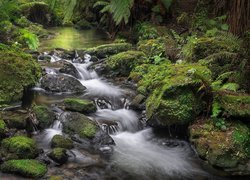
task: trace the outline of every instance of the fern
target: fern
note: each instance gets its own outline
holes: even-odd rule
[[[22,36],[29,48],[29,49],[33,50],[37,50],[37,49],[39,45],[39,40],[37,36],[38,35],[36,35],[25,29],[21,29],[20,31],[22,35]]]
[[[226,83],[228,84],[224,84],[220,89],[221,90],[227,90],[236,92],[239,88],[239,85],[236,83]]]

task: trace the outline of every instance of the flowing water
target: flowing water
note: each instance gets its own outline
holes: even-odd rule
[[[139,117],[141,115],[127,108],[129,100],[125,99],[127,92],[120,87],[114,85],[106,79],[101,77],[93,70],[87,68],[92,64],[89,60],[89,56],[86,56],[82,63],[74,63],[74,58],[70,61],[76,68],[80,76],[79,80],[87,89],[85,95],[79,98],[88,98],[95,101],[97,108],[97,112],[88,117],[95,119],[103,129],[111,135],[115,142],[114,151],[104,168],[105,176],[101,174],[91,177],[94,179],[105,179],[107,172],[110,176],[119,179],[154,179],[158,180],[165,179],[210,179],[211,175],[205,172],[201,167],[199,161],[194,152],[188,143],[184,141],[175,139],[161,138],[155,136],[151,128],[142,128],[142,123]],[[62,134],[62,124],[57,119],[52,126],[36,136],[38,143],[45,151],[49,151],[49,143],[53,136],[57,134]],[[101,159],[91,157],[88,153],[76,148],[72,152],[75,158],[71,158],[71,163],[76,163],[78,168],[89,164],[100,164]],[[55,106],[55,104],[63,100],[64,95],[60,95],[49,103],[54,105],[54,109],[59,118],[63,111]],[[84,175],[74,175],[71,177],[82,179]],[[58,57],[51,56],[51,61],[60,60]],[[38,87],[35,90],[38,90],[42,95],[45,91]],[[58,73],[50,67],[48,73]],[[116,170],[107,170],[108,166],[115,167]],[[116,171],[122,174],[114,175],[110,175]],[[59,174],[54,172],[49,172],[52,174]],[[109,150],[105,148],[101,150]]]

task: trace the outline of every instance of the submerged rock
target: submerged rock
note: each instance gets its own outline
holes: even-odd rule
[[[61,165],[67,162],[68,158],[68,157],[66,149],[62,148],[55,148],[48,154],[48,158],[49,156],[52,160]]]
[[[3,140],[1,143],[1,150],[0,152],[2,157],[4,157],[7,159],[30,159],[34,158],[38,156],[38,150],[36,142],[32,139],[27,137],[21,136],[16,136],[14,137],[8,138]]]
[[[61,135],[56,135],[52,138],[51,143],[51,147],[54,148],[59,148],[72,149],[74,147],[73,142],[73,141]]]
[[[250,157],[250,146],[249,148],[250,140],[250,132],[248,127],[238,121],[228,122],[230,121],[225,122],[226,129],[221,130],[215,126],[215,122],[211,119],[202,120],[195,121],[189,128],[190,136],[190,140],[194,145],[200,157],[208,161],[210,165],[221,168],[227,172],[232,175],[249,175],[250,173],[249,165],[250,165],[249,159]]]
[[[72,98],[67,98],[64,100],[65,108],[66,110],[79,112],[82,113],[94,113],[97,109],[95,105],[92,101],[82,99]]]
[[[33,178],[40,178],[46,174],[47,170],[46,165],[36,160],[25,159],[23,160],[10,160],[3,163],[0,167],[1,171],[5,173],[20,175],[24,177]]]
[[[84,115],[76,112],[67,112],[61,115],[63,126],[63,132],[67,133],[71,135],[76,135],[80,137],[82,142],[82,144],[87,150],[93,149],[98,151],[102,146],[114,145],[114,142],[112,138],[105,132],[100,128],[96,122],[90,119]]]
[[[126,43],[115,43],[111,44],[102,45],[92,48],[90,48],[88,49],[84,52],[90,54],[92,57],[93,55],[100,59],[105,58],[111,55],[112,55],[132,49],[132,44]]]
[[[50,126],[56,118],[56,116],[54,112],[46,106],[44,105],[39,105],[41,106],[37,106],[33,107],[33,110],[35,114],[38,121],[38,124],[40,128],[44,129]]]
[[[47,91],[54,93],[84,93],[84,92],[86,88],[75,78],[70,76],[64,75],[54,75],[48,74],[44,76],[41,81],[41,87]]]

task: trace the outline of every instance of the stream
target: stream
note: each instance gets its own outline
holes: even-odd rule
[[[76,62],[75,58],[66,61],[73,64],[79,75],[78,81],[87,88],[85,95],[77,95],[60,93],[54,94],[48,93],[43,89],[38,86],[33,89],[35,95],[33,101],[37,104],[46,104],[50,106],[57,115],[57,119],[51,127],[41,132],[34,133],[34,137],[38,143],[39,147],[43,149],[45,153],[51,150],[49,144],[53,136],[57,134],[63,134],[62,130],[61,115],[64,112],[60,106],[65,97],[74,97],[93,100],[97,107],[97,111],[87,117],[91,119],[97,121],[104,131],[110,134],[116,145],[112,147],[102,147],[100,150],[104,153],[98,154],[89,152],[83,149],[80,144],[77,144],[71,153],[68,163],[61,166],[49,166],[47,175],[45,179],[50,176],[60,176],[66,179],[94,179],[98,180],[105,179],[153,180],[172,179],[218,179],[204,169],[201,162],[188,142],[180,139],[169,137],[158,137],[151,128],[145,127],[145,119],[143,113],[139,113],[129,109],[129,104],[131,98],[128,94],[134,93],[132,89],[125,88],[109,79],[104,78],[93,70],[89,69],[92,63],[88,54],[83,58],[82,63]],[[56,68],[52,67],[46,67],[46,74],[59,74]],[[50,55],[51,62],[63,60],[54,54]],[[70,43],[79,38],[76,36],[71,36]],[[70,48],[75,49],[81,48],[84,43],[77,46],[73,46]],[[60,48],[68,48],[68,44]],[[45,42],[42,46],[46,46]],[[63,38],[66,36],[59,36]],[[47,49],[43,47],[40,49]]]

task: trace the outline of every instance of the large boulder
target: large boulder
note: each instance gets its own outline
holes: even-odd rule
[[[63,126],[63,132],[64,132],[71,135],[76,135],[80,137],[82,141],[83,146],[87,149],[93,149],[98,151],[102,146],[104,146],[113,145],[114,143],[113,139],[105,132],[100,128],[96,122],[90,119],[84,115],[76,112],[65,112],[65,113],[61,115]]]
[[[249,148],[250,140],[250,134],[249,127],[235,120],[231,122],[227,121],[224,122],[226,129],[221,129],[216,126],[216,122],[211,119],[201,119],[192,124],[189,128],[190,140],[194,145],[198,153],[201,158],[207,160],[210,165],[224,169],[227,172],[233,175],[249,175],[250,173],[249,165],[250,165],[249,159],[250,157],[250,146]]]
[[[10,128],[20,129],[24,129],[27,128],[28,123],[27,123],[29,119],[29,115],[27,111],[23,110],[20,110],[16,111],[4,111],[0,112],[0,117],[5,121],[6,125]]]
[[[36,160],[24,159],[26,160],[10,160],[3,163],[0,167],[1,171],[5,173],[12,174],[20,175],[24,177],[37,179],[40,178],[45,175],[47,171],[47,166],[42,163]]]
[[[200,111],[200,103],[199,99],[196,94],[198,89],[202,84],[201,80],[193,78],[190,74],[192,72],[197,72],[198,74],[202,74],[208,78],[211,76],[211,72],[205,67],[198,64],[186,64],[172,65],[164,63],[160,65],[142,65],[141,67],[137,67],[133,73],[133,78],[137,77],[139,79],[138,86],[138,91],[144,95],[149,96],[146,101],[146,113],[148,120],[148,124],[152,126],[162,126],[164,127],[172,125],[183,125],[187,124],[196,118]]]
[[[5,157],[5,159],[31,159],[37,157],[38,153],[38,150],[36,142],[32,139],[27,137],[21,136],[17,136],[9,138],[3,140],[1,143],[1,149],[0,154],[1,152],[2,157]]]
[[[54,148],[59,148],[72,149],[74,147],[73,142],[73,141],[68,138],[65,137],[61,135],[56,135],[52,138],[51,143],[51,147]]]
[[[102,45],[92,48],[87,49],[85,52],[86,53],[93,55],[100,59],[105,58],[111,55],[112,55],[132,49],[132,44],[126,43],[112,43],[114,44],[110,44]]]
[[[64,100],[65,108],[66,110],[79,112],[82,113],[94,113],[97,109],[95,105],[92,101],[82,99],[72,98],[67,98]]]
[[[111,70],[117,74],[121,76],[128,76],[131,70],[138,65],[142,64],[146,62],[146,55],[141,51],[127,51],[116,54],[110,57],[105,61],[106,65],[105,65],[108,70]]]
[[[0,100],[0,104],[13,102],[14,101],[18,101],[22,98],[24,90],[36,84],[36,83],[39,79],[41,75],[41,70],[39,65],[31,56],[24,53],[22,53],[18,50],[6,50],[8,49],[2,50],[0,47]]]
[[[50,126],[56,118],[56,116],[54,112],[46,106],[44,105],[39,105],[41,106],[37,106],[33,107],[33,110],[35,114],[38,121],[38,124],[40,128],[44,129]]]
[[[75,78],[70,76],[59,74],[61,75],[56,75],[48,74],[44,76],[41,81],[41,87],[47,91],[55,93],[82,93],[84,92],[86,88]]]

